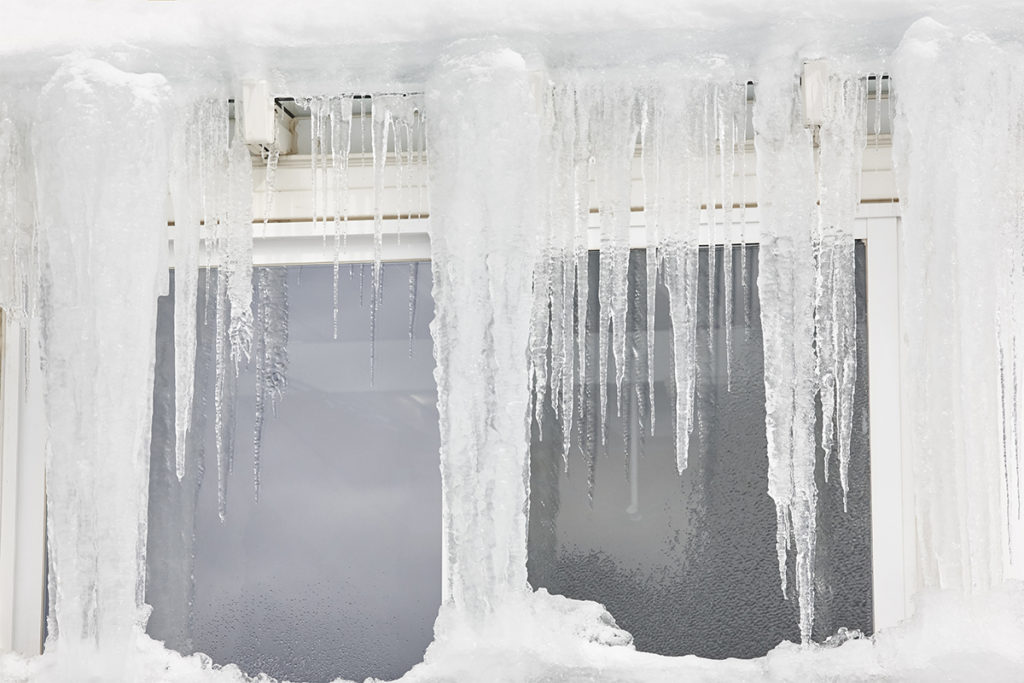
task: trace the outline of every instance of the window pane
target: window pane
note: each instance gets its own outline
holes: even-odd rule
[[[160,300],[150,488],[147,600],[154,607],[147,631],[183,653],[206,652],[219,664],[237,663],[249,675],[263,671],[279,678],[314,681],[373,676],[394,679],[422,660],[441,599],[441,493],[438,460],[439,437],[432,347],[428,326],[433,313],[429,264],[386,264],[383,268],[383,298],[376,316],[374,386],[370,388],[370,266],[341,267],[338,340],[332,335],[332,266],[288,267],[289,337],[288,384],[275,416],[269,409],[263,430],[259,502],[253,499],[253,438],[256,388],[254,368],[243,369],[238,381],[236,451],[228,485],[226,520],[219,520],[214,422],[214,307],[204,310],[205,284],[201,279],[195,409],[190,459],[203,467],[191,467],[180,485],[174,473],[172,296]],[[416,289],[412,344],[409,339],[411,276]]]
[[[671,367],[667,292],[660,284],[657,297],[655,379],[656,429],[653,437],[634,428],[631,437],[622,436],[622,419],[615,417],[614,387],[610,387],[608,447],[597,446],[592,505],[588,500],[588,469],[575,434],[568,475],[564,473],[558,429],[548,405],[541,440],[535,425],[532,452],[529,566],[531,584],[574,598],[594,600],[605,604],[620,626],[633,633],[638,649],[668,655],[695,654],[712,658],[761,656],[784,639],[799,642],[798,611],[792,565],[795,552],[790,552],[790,600],[782,599],[775,548],[775,508],[768,494],[762,344],[757,296],[757,247],[749,246],[746,253],[747,272],[740,273],[741,249],[734,248],[734,319],[730,390],[726,373],[726,345],[722,296],[716,296],[715,325],[709,329],[706,249],[701,259],[698,330],[697,424],[691,436],[689,468],[677,475],[672,436]],[[857,245],[858,364],[848,513],[844,511],[835,455],[826,484],[820,448],[817,482],[819,490],[815,638],[821,640],[843,626],[871,632],[872,616],[864,248]],[[644,252],[633,252],[630,265],[631,307],[644,305]],[[634,489],[627,477],[626,440],[637,453]],[[717,292],[723,292],[723,248],[717,248]],[[597,260],[592,252],[590,290],[595,308]],[[643,349],[643,314],[632,338]],[[623,395],[634,397],[634,387],[628,383]],[[743,329],[746,310],[750,328]]]

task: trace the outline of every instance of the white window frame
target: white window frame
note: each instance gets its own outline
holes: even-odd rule
[[[854,236],[867,242],[867,290],[873,589],[873,623],[875,631],[894,626],[911,614],[915,560],[911,471],[902,454],[898,286],[899,276],[898,250],[899,208],[891,199],[895,194],[887,135],[865,151],[862,196],[855,223]],[[42,651],[45,544],[44,426],[38,362],[23,363],[26,335],[19,323],[8,320],[3,338],[0,380],[0,435],[0,649],[35,655]],[[254,221],[254,265],[332,263],[335,256],[333,221],[292,220],[311,205],[309,157],[283,160],[278,169],[272,222]],[[427,207],[407,196],[399,209],[403,217],[384,220],[384,261],[430,260]],[[339,258],[344,263],[373,261],[374,220],[365,213],[345,222],[346,245]],[[353,173],[352,193],[371,193],[353,204],[372,207],[372,174],[365,163]],[[743,210],[742,234],[749,245],[757,243],[759,219],[756,205]],[[642,210],[632,211],[631,248],[646,248]],[[254,211],[260,215],[266,202],[262,176],[258,172],[253,201]],[[643,203],[638,164],[634,164],[634,207]],[[593,250],[601,246],[597,215],[592,215],[590,245]],[[757,186],[750,159],[744,184],[751,189]],[[426,166],[416,170],[422,183],[427,172]],[[173,231],[170,227],[170,251],[173,264]],[[393,175],[386,184],[391,191],[396,187]],[[416,182],[414,175],[406,175],[406,183]]]

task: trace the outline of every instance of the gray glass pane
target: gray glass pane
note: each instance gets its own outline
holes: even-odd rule
[[[439,439],[433,352],[428,326],[433,314],[429,264],[386,264],[383,269],[383,299],[376,317],[376,369],[374,386],[370,388],[370,266],[341,267],[339,337],[332,339],[332,266],[288,267],[287,272],[290,322],[288,384],[275,416],[269,413],[263,430],[262,479],[258,504],[253,498],[253,440],[256,392],[253,368],[244,369],[239,379],[233,468],[229,478],[226,521],[218,518],[216,449],[213,435],[215,286],[208,300],[201,280],[195,414],[189,467],[181,485],[174,474],[173,397],[173,308],[171,296],[160,300],[150,488],[147,600],[154,608],[147,632],[183,653],[206,652],[219,664],[237,663],[244,672],[305,681],[398,677],[422,659],[441,600],[441,493],[438,460]],[[415,274],[417,296],[412,345],[409,340],[410,275]]]
[[[741,249],[734,248],[734,269],[731,386],[727,383],[723,296],[716,296],[715,326],[709,328],[706,249],[702,254],[699,292],[697,422],[690,443],[689,469],[677,475],[672,437],[672,392],[667,291],[659,284],[657,299],[655,378],[656,429],[653,436],[636,429],[623,437],[623,419],[634,420],[639,409],[634,384],[627,381],[623,418],[615,417],[614,386],[609,388],[609,428],[606,446],[593,445],[593,500],[588,501],[588,446],[574,433],[568,475],[563,470],[558,429],[549,404],[546,409],[541,441],[535,424],[532,450],[529,575],[532,585],[574,598],[595,600],[606,605],[620,626],[633,633],[638,649],[668,655],[694,654],[713,658],[761,656],[784,639],[799,641],[798,606],[792,590],[788,601],[781,594],[775,549],[775,512],[768,494],[762,344],[756,287],[757,247],[747,247],[745,272],[740,272]],[[848,512],[844,512],[834,455],[830,480],[825,483],[820,446],[818,474],[819,498],[815,638],[821,640],[843,626],[872,632],[872,615],[864,249],[857,245],[858,366]],[[631,338],[644,355],[645,297],[643,252],[633,252],[630,267]],[[594,320],[597,258],[591,253],[590,320]],[[597,330],[591,324],[589,367],[596,368]],[[723,292],[723,248],[717,249],[717,292]],[[625,444],[631,441],[636,457],[632,488]],[[597,420],[593,405],[584,419]],[[794,583],[791,552],[789,586]],[[598,392],[590,376],[592,396]]]

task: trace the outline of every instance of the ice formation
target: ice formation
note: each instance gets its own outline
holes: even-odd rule
[[[627,340],[628,285],[626,275],[630,250],[634,167],[639,164],[643,184],[637,200],[643,203],[646,280],[653,284],[662,274],[669,285],[675,363],[677,460],[680,471],[686,467],[689,434],[693,426],[694,359],[698,256],[700,243],[725,242],[724,268],[731,273],[737,157],[744,155],[746,91],[745,83],[717,82],[685,76],[657,78],[642,86],[628,81],[558,83],[551,104],[555,154],[544,260],[535,275],[535,299],[530,359],[537,412],[549,390],[561,422],[567,465],[576,414],[587,414],[584,378],[596,370],[599,398],[597,426],[578,421],[577,430],[597,429],[605,441],[609,386],[616,390],[615,412],[621,413],[624,400],[623,381],[630,363]],[[599,304],[596,319],[588,324],[588,229],[590,212],[596,210],[600,233]],[[654,362],[654,287],[647,287],[643,360],[638,359],[647,391],[641,404],[644,414],[653,415],[653,381],[646,374]],[[597,368],[587,368],[586,335],[595,326],[598,334]],[[731,327],[733,310],[725,305],[726,327]],[[610,348],[614,370],[608,368]],[[713,298],[718,288],[708,289]]]
[[[162,76],[128,74],[96,60],[73,61],[60,68],[41,92],[39,105],[45,114],[33,123],[32,154],[36,171],[36,223],[40,277],[41,346],[47,421],[48,552],[51,564],[52,609],[49,622],[55,649],[68,649],[66,662],[72,667],[76,649],[85,647],[120,653],[128,648],[146,620],[146,611],[142,601],[156,312],[153,298],[168,274],[159,267],[166,247],[164,202],[169,178],[170,88]],[[133,192],[110,194],[110,187],[131,187]],[[115,138],[108,134],[115,122],[121,133]],[[97,158],[106,160],[101,174],[96,171]]]
[[[801,607],[801,637],[810,640],[814,611],[814,568],[817,496],[814,474],[817,456],[815,398],[820,397],[822,416],[822,445],[827,459],[835,441],[840,454],[840,471],[845,491],[850,442],[855,365],[854,272],[852,227],[864,140],[863,101],[866,93],[860,79],[832,74],[826,86],[824,118],[814,132],[818,138],[817,187],[812,131],[805,126],[793,78],[761,79],[753,118],[757,158],[761,220],[758,285],[764,341],[767,434],[769,458],[769,493],[776,503],[778,559],[783,592],[787,586],[787,559],[789,547],[796,547],[796,581]],[[839,437],[834,436],[837,413]]]
[[[590,459],[605,436],[609,409],[652,418],[653,286],[642,309],[647,336],[638,341],[626,336],[629,249],[643,245],[647,284],[663,278],[670,291],[677,468],[686,468],[694,405],[698,257],[702,244],[709,249],[709,283],[721,268],[727,289],[707,288],[710,308],[725,315],[727,357],[731,355],[733,243],[745,241],[747,164],[756,163],[770,493],[776,504],[781,588],[794,549],[801,636],[809,641],[813,621],[817,458],[834,459],[846,486],[855,364],[852,227],[866,133],[864,67],[842,65],[828,79],[821,122],[804,125],[798,76],[803,50],[759,66],[714,63],[604,72],[548,67],[540,55],[493,38],[449,44],[427,81],[435,340],[444,490],[445,601],[435,646],[409,680],[465,675],[467,643],[485,642],[489,658],[542,678],[550,669],[627,678],[632,668],[669,681],[687,674],[784,677],[804,666],[865,676],[911,674],[937,660],[926,638],[941,638],[947,614],[986,624],[968,647],[1001,652],[1010,672],[1020,672],[1021,603],[1006,579],[1022,573],[1021,388],[1021,253],[1024,53],[1014,45],[922,20],[908,31],[891,67],[900,92],[894,145],[902,210],[900,282],[904,448],[913,468],[916,588],[983,593],[976,606],[920,610],[925,626],[844,645],[841,654],[800,656],[782,647],[760,663],[670,663],[633,652],[601,608],[530,592],[525,575],[530,419],[548,400],[558,416],[567,467],[574,439]],[[142,596],[156,295],[166,287],[166,203],[169,188],[174,217],[176,466],[182,476],[191,415],[197,297],[212,297],[217,333],[215,411],[221,514],[226,514],[226,475],[234,457],[233,398],[239,365],[256,362],[260,413],[253,439],[258,494],[261,419],[285,385],[288,297],[276,271],[253,267],[252,154],[230,122],[227,98],[176,93],[164,76],[132,73],[88,57],[64,60],[39,95],[32,123],[0,108],[0,305],[13,318],[38,319],[47,425],[48,550],[51,566],[50,665],[0,660],[0,673],[16,681],[55,666],[52,679],[67,678],[85,651],[111,653],[99,678],[136,678],[139,651],[180,676],[217,676],[201,658],[178,659],[138,638],[147,614]],[[373,168],[371,306],[381,299],[385,177],[395,166],[399,197],[407,191],[402,168],[418,160],[423,113],[404,95],[351,96],[312,96],[312,220],[333,232],[336,271],[349,226],[348,175],[357,150]],[[497,646],[526,623],[568,629],[562,653],[519,633],[510,641],[545,657],[525,664],[515,645]],[[598,307],[588,291],[592,226],[600,242]],[[646,382],[646,396],[625,396],[625,380]],[[747,117],[752,108],[755,162],[749,161]],[[215,266],[203,293],[197,276],[202,265]],[[907,665],[892,650],[922,658]],[[415,304],[415,266],[408,295]]]
[[[522,197],[540,197],[545,178],[529,170],[540,168],[544,132],[540,86],[523,56],[503,46],[483,42],[462,44],[450,54],[427,90],[427,109],[442,108],[444,94],[458,90],[463,106],[450,108],[447,116],[428,118],[431,152],[431,250],[433,259],[435,316],[430,328],[435,344],[444,504],[443,523],[446,584],[442,588],[443,599],[478,617],[485,617],[494,606],[527,592],[526,562],[529,383],[525,364],[530,332],[532,273],[541,251],[536,228],[543,220],[540,202],[522,202]],[[493,125],[478,125],[481,115]]]
[[[920,587],[978,591],[1000,584],[1009,568],[1020,578],[1021,516],[1020,388],[1021,282],[1022,188],[1020,163],[1024,132],[1020,115],[1024,56],[1017,45],[998,44],[979,34],[961,34],[930,21],[921,21],[909,31],[897,53],[893,71],[899,90],[894,158],[898,170],[903,213],[900,288],[907,380],[904,385],[904,404],[910,406],[907,445],[918,493],[914,501],[917,524],[917,574]],[[939,101],[933,96],[940,84],[945,96]]]
[[[283,268],[260,267],[256,269],[254,275],[255,334],[253,344],[256,379],[256,412],[253,439],[253,460],[254,494],[258,501],[261,475],[260,464],[262,444],[262,433],[268,405],[275,413],[287,382],[288,354],[288,304],[287,271]]]

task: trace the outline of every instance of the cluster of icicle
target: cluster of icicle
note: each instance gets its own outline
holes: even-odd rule
[[[903,356],[904,458],[910,462],[917,495],[915,499],[917,576],[922,587],[972,592],[999,585],[1006,576],[1024,577],[1024,522],[1022,518],[1022,459],[1024,367],[1020,360],[1024,344],[1024,106],[1024,50],[1014,43],[999,43],[922,19],[908,31],[893,63],[899,88],[894,156],[902,204],[900,267],[901,331],[906,352]]]
[[[329,224],[333,234],[334,258],[333,332],[337,339],[339,314],[339,258],[347,243],[349,219],[353,217],[350,199],[351,166],[364,164],[367,157],[372,165],[373,207],[373,261],[371,269],[370,334],[371,349],[370,368],[371,387],[374,379],[376,320],[382,294],[382,263],[384,243],[385,171],[395,166],[394,182],[395,199],[403,199],[407,191],[423,189],[405,181],[405,174],[411,166],[425,161],[425,152],[418,142],[423,136],[424,117],[417,99],[406,94],[380,94],[363,96],[347,95],[310,97],[299,102],[310,111],[311,125],[312,210],[313,224],[321,224],[323,237],[327,239]],[[401,239],[401,201],[396,214],[397,240]],[[370,110],[366,116],[367,102]]]
[[[616,389],[616,412],[623,414],[623,379],[639,371],[638,428],[653,430],[655,285],[661,277],[668,290],[672,337],[675,451],[679,472],[687,467],[689,438],[695,423],[694,393],[696,372],[698,263],[702,251],[708,259],[708,297],[722,299],[727,367],[731,362],[733,319],[733,268],[733,244],[745,243],[747,152],[748,84],[695,81],[647,86],[596,84],[555,86],[549,101],[553,166],[547,227],[534,279],[534,299],[529,356],[535,418],[539,425],[545,400],[549,401],[560,424],[566,468],[575,433],[591,473],[594,443],[605,441],[609,390]],[[777,505],[779,569],[785,593],[788,550],[795,544],[802,637],[809,640],[813,618],[813,582],[816,496],[815,481],[815,396],[820,396],[823,413],[821,441],[827,455],[836,450],[844,492],[847,485],[856,365],[853,217],[859,198],[861,156],[865,142],[865,87],[862,78],[831,77],[824,121],[816,130],[803,125],[797,80],[787,73],[776,82],[760,82],[752,109],[760,212],[759,287],[764,344],[770,494]],[[646,246],[646,350],[627,337],[628,269],[630,246]],[[597,320],[588,320],[590,232],[597,230],[600,250]],[[643,237],[637,241],[632,228],[635,200],[642,200]],[[587,350],[587,335],[598,334],[597,368]],[[724,292],[715,287],[717,269],[724,271]],[[718,265],[715,249],[701,249],[701,245],[724,245]],[[632,188],[638,174],[643,187],[639,198]],[[599,397],[591,396],[595,372]]]
[[[252,300],[252,166],[249,150],[238,133],[239,126],[231,127],[229,103],[221,99],[198,102],[181,116],[174,147],[175,156],[171,180],[174,217],[175,283],[175,392],[176,472],[179,479],[184,476],[188,446],[188,431],[192,422],[199,271],[201,265],[218,267],[215,276],[207,272],[205,298],[214,297],[216,382],[214,397],[219,513],[225,515],[228,472],[233,465],[235,388],[239,369],[251,358],[253,331]],[[205,252],[207,262],[201,263],[201,252]]]
[[[238,133],[240,126],[232,124],[230,106],[226,100],[201,100],[180,113],[174,146],[171,187],[174,215],[175,315],[174,319],[176,472],[179,479],[184,475],[189,451],[189,431],[192,421],[196,348],[197,309],[214,312],[216,377],[214,391],[215,438],[218,480],[218,510],[223,519],[227,509],[227,480],[234,463],[237,378],[242,367],[255,363],[257,388],[255,432],[253,436],[254,488],[258,497],[261,438],[266,405],[275,406],[286,381],[288,328],[286,279],[281,269],[253,268],[252,188],[253,169],[251,152]],[[208,269],[203,293],[199,291],[199,274],[202,267]],[[273,162],[268,163],[268,173],[273,171]]]
[[[287,279],[283,269],[253,268],[252,154],[233,124],[230,103],[224,100],[203,100],[180,113],[172,175],[172,196],[175,219],[175,341],[176,469],[179,479],[185,472],[193,407],[197,298],[214,311],[216,372],[214,403],[219,512],[223,518],[227,510],[227,481],[234,464],[237,379],[242,368],[254,364],[257,389],[253,450],[254,495],[259,496],[262,435],[267,407],[275,409],[287,380]],[[334,247],[333,328],[337,339],[339,316],[339,260],[348,238],[347,229],[351,215],[350,166],[372,162],[374,237],[371,306],[371,384],[376,315],[382,294],[381,281],[384,223],[385,167],[396,165],[398,193],[403,193],[403,173],[409,166],[422,161],[423,151],[414,142],[422,136],[422,115],[414,100],[403,95],[309,97],[299,102],[311,112],[312,223],[322,225],[325,243],[330,224]],[[280,152],[275,144],[261,150],[268,189],[263,222],[269,221],[274,193],[273,185]],[[199,270],[216,266],[216,272],[207,275],[205,292],[199,292]],[[363,115],[365,102],[371,105],[369,118]]]
[[[816,458],[815,397],[820,396],[823,414],[821,441],[826,455],[825,474],[833,449],[837,450],[844,497],[847,486],[856,362],[853,217],[859,198],[860,171],[865,140],[865,88],[862,79],[833,77],[829,79],[821,125],[813,130],[804,125],[797,85],[791,77],[759,83],[754,123],[761,218],[758,279],[763,335],[770,495],[776,503],[777,531],[776,544],[783,592],[787,585],[787,558],[792,545],[796,550],[796,585],[800,603],[800,633],[805,642],[811,639],[814,611],[817,494],[814,475]]]

